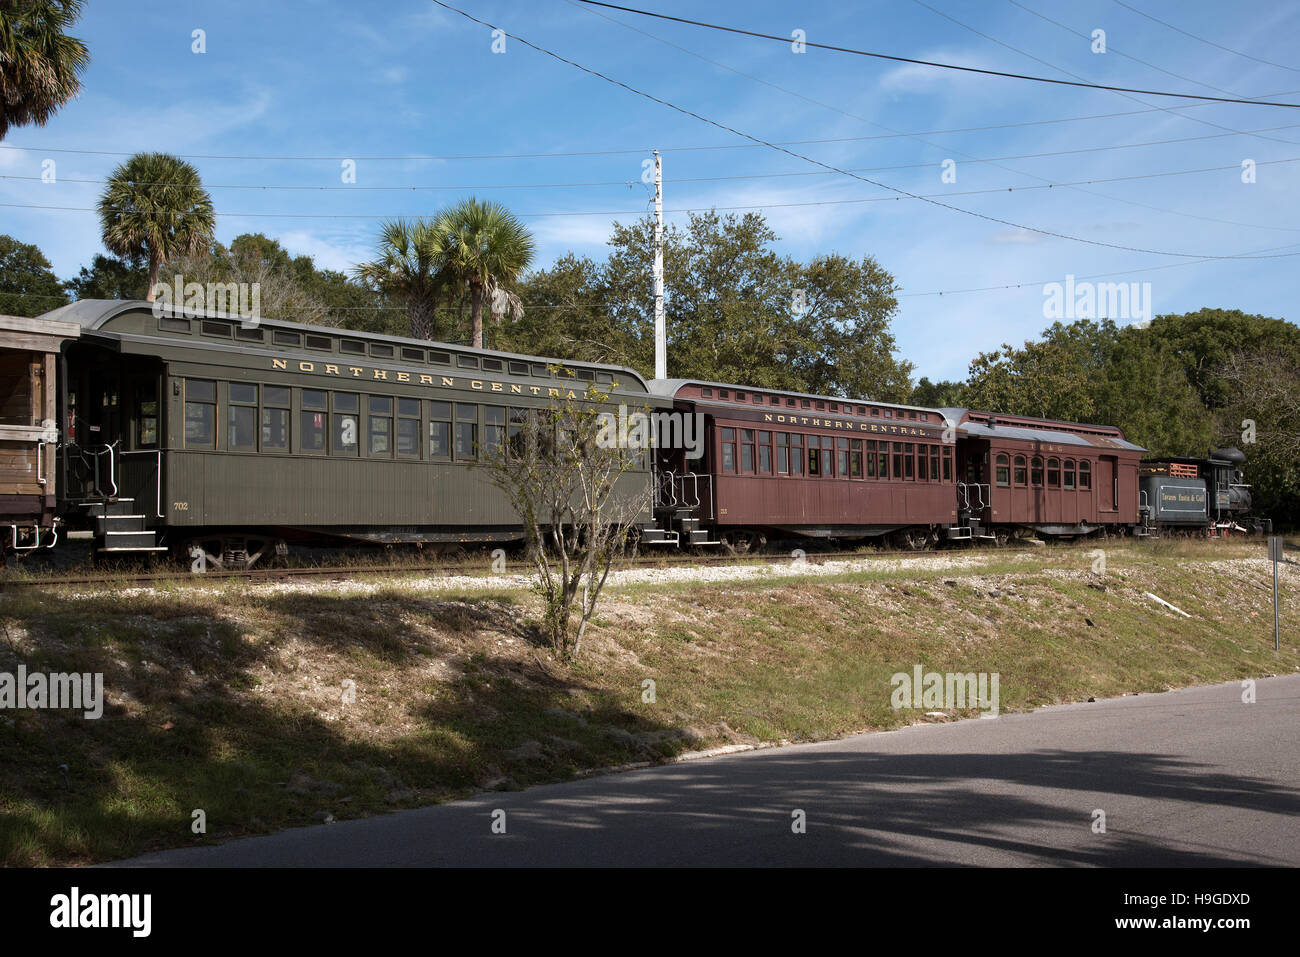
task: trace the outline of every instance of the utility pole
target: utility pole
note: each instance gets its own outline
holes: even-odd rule
[[[655,195],[654,270],[653,275],[654,291],[655,379],[667,379],[666,337],[664,295],[662,176],[662,161],[658,150],[654,150],[655,166]]]

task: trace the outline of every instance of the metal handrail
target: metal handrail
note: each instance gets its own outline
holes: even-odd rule
[[[113,448],[121,439],[107,445],[100,449],[80,449],[83,458],[87,453],[94,457],[94,484],[96,492],[104,495],[104,491],[100,486],[99,457],[106,453],[109,455],[109,464],[108,477],[113,489],[109,497],[116,498],[118,494],[118,487],[114,477],[115,467]]]
[[[50,444],[44,440],[38,440],[37,445],[36,467],[37,477],[37,485],[44,486],[48,485],[47,480],[43,474],[43,448]]]
[[[155,509],[157,518],[163,518],[165,517],[161,510],[161,483],[162,449],[151,450],[146,449],[142,450],[124,451],[120,453],[123,458],[132,454],[148,454],[153,453],[157,455],[156,478],[156,504]]]

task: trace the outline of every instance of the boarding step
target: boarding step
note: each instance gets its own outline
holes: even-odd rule
[[[153,531],[145,530],[133,531],[107,531],[100,537],[101,545],[99,550],[115,550],[154,549],[156,545],[156,538]]]
[[[972,529],[968,526],[952,526],[947,529],[947,537],[951,540],[970,540],[972,537]]]
[[[709,537],[711,533],[708,529],[697,528],[689,532],[688,544],[693,546],[702,545],[714,545],[721,543],[717,540],[713,540]]]
[[[85,509],[88,516],[120,515],[129,515],[134,514],[134,498],[117,498],[104,500],[93,500],[80,503],[81,507]]]
[[[146,516],[134,514],[93,515],[96,533],[102,535],[108,532],[119,532],[123,531],[138,532],[145,531]]]
[[[655,526],[646,527],[642,526],[640,530],[640,544],[648,545],[669,544],[676,545],[679,540],[678,532],[670,532]]]

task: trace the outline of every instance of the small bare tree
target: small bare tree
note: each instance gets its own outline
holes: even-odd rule
[[[578,656],[589,623],[614,561],[626,552],[634,525],[648,503],[647,483],[622,477],[637,468],[645,450],[627,448],[611,425],[619,416],[608,407],[609,395],[589,382],[581,393],[567,388],[553,389],[548,408],[512,412],[506,440],[489,449],[485,462],[492,483],[506,495],[526,530],[529,558],[535,568],[535,588],[545,604],[542,629],[557,655],[570,661]]]

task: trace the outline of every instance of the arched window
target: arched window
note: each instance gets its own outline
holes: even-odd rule
[[[1043,487],[1044,470],[1043,458],[1035,456],[1031,461],[1031,484],[1035,487]]]
[[[1074,460],[1066,459],[1064,462],[1064,489],[1073,491],[1076,487],[1076,479],[1075,464]]]
[[[1060,488],[1061,482],[1060,459],[1053,457],[1048,459],[1047,464],[1047,483],[1050,488]]]
[[[1009,457],[1005,454],[998,454],[996,457],[996,484],[1001,487],[1006,487],[1010,485]]]
[[[1021,455],[1014,456],[1014,480],[1016,486],[1027,486],[1027,479],[1026,458]]]
[[[1080,489],[1091,489],[1091,469],[1090,462],[1086,460],[1079,461],[1079,470],[1078,481]]]

